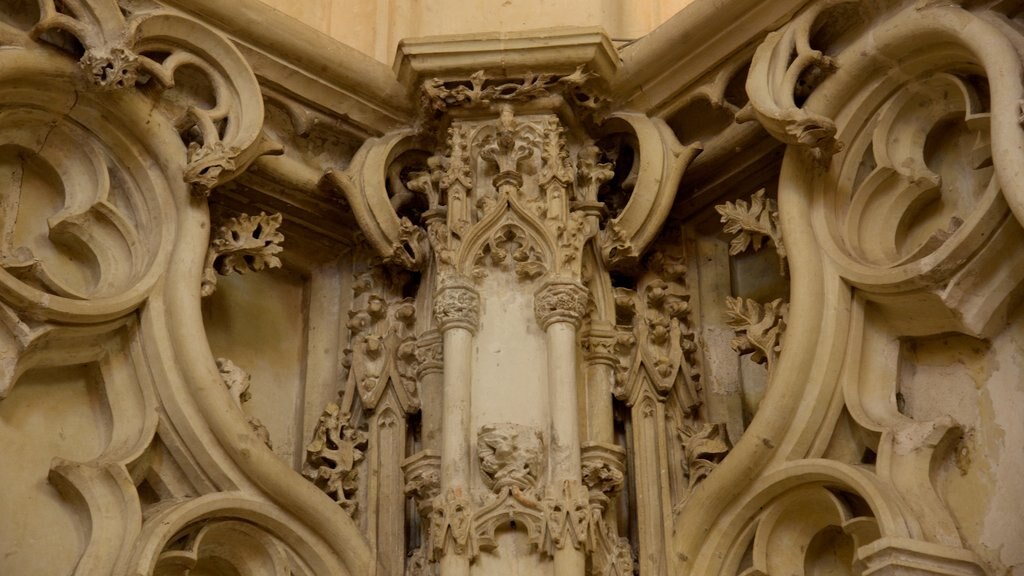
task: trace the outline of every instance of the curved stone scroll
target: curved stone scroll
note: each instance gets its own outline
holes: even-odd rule
[[[229,41],[191,19],[161,12],[124,13],[113,0],[41,1],[42,19],[32,34],[0,50],[0,161],[16,178],[4,180],[0,208],[0,394],[6,393],[19,375],[30,368],[96,363],[110,404],[112,427],[106,451],[94,463],[54,462],[49,478],[80,516],[89,534],[77,574],[151,574],[165,551],[166,568],[200,564],[226,541],[244,547],[265,543],[270,573],[367,574],[375,570],[368,545],[348,516],[268,449],[234,406],[204,336],[200,290],[211,230],[207,205],[194,199],[230,178],[266,148],[261,145],[262,101],[253,71]],[[147,456],[157,429],[183,475],[184,493],[206,495],[154,504],[144,525],[138,487],[149,472]],[[43,43],[74,47],[71,35],[86,51],[82,62]],[[189,83],[204,77],[209,101]],[[174,536],[182,548],[167,548]]]
[[[700,151],[699,144],[681,145],[670,128],[663,121],[638,114],[619,112],[611,115],[601,129],[607,134],[625,132],[635,134],[637,145],[635,162],[639,163],[635,185],[627,203],[620,214],[609,222],[600,234],[601,254],[607,266],[614,268],[628,262],[635,262],[657,235],[669,213],[683,172]]]
[[[346,199],[360,228],[370,244],[386,261],[411,269],[419,269],[426,263],[426,235],[408,219],[400,216],[395,212],[388,194],[389,168],[394,159],[406,151],[426,148],[412,130],[401,130],[381,137],[367,140],[354,156],[348,169],[342,172],[328,171],[324,176],[324,183],[340,190]]]
[[[76,94],[69,89],[78,71],[64,59],[43,51],[5,50],[0,78],[0,147],[5,162],[23,177],[5,184],[5,199],[0,217],[3,221],[3,248],[0,254],[0,297],[18,310],[30,311],[38,318],[69,322],[96,322],[118,317],[136,307],[147,296],[170,256],[174,217],[166,178],[152,168],[161,164],[147,145],[146,112],[138,108],[127,110],[98,93]],[[51,198],[62,207],[48,214],[48,219],[35,225],[17,217],[23,206],[41,198]]]
[[[607,263],[616,266],[635,261],[655,237],[669,212],[682,174],[688,164],[700,151],[699,145],[680,145],[672,131],[662,120],[631,113],[615,113],[600,127],[603,135],[628,134],[635,138],[637,149],[636,181],[626,205],[620,214],[611,220],[601,234],[602,254]],[[325,176],[325,183],[340,189],[352,207],[355,216],[370,243],[380,255],[389,261],[408,268],[420,268],[426,263],[426,234],[410,221],[395,213],[389,193],[392,163],[404,153],[412,151],[428,151],[432,149],[415,130],[402,130],[366,142],[353,159],[350,168],[342,172],[328,172]],[[470,176],[456,176],[457,171],[448,176],[454,182]],[[579,168],[586,171],[585,158]]]
[[[177,95],[163,101],[188,145],[188,162],[183,175],[196,196],[205,197],[216,186],[229,180],[242,171],[258,156],[272,151],[274,147],[260,140],[263,118],[263,100],[255,76],[237,49],[214,31],[186,17],[159,11],[144,11],[125,16],[114,1],[102,0],[66,0],[57,4],[52,0],[40,0],[42,18],[31,34],[37,38],[47,38],[47,34],[57,30],[74,36],[86,50],[79,63],[89,82],[99,90],[110,91],[133,88],[144,79],[150,79],[162,91],[175,88],[178,71],[188,68],[197,70],[208,82],[214,101],[206,103]]]
[[[773,516],[771,498],[787,498],[767,485],[769,479],[786,489],[811,482],[844,490],[865,502],[878,529],[859,533],[853,518],[836,515],[827,523],[837,547],[851,550],[843,568],[887,575],[913,565],[937,574],[984,574],[981,561],[968,547],[936,486],[935,469],[948,456],[961,428],[949,413],[928,419],[905,415],[898,404],[900,341],[952,332],[983,338],[998,333],[1022,284],[1021,171],[1024,134],[1019,123],[1023,64],[1018,53],[1024,39],[998,6],[970,11],[944,3],[918,2],[885,13],[857,3],[818,1],[759,48],[747,82],[753,110],[769,131],[789,146],[780,176],[779,213],[792,267],[791,303],[786,340],[761,409],[732,453],[701,486],[676,517],[684,573],[734,574],[746,546],[752,545],[756,563],[745,574],[786,572],[784,552],[772,552],[770,532],[783,512]],[[870,458],[860,466],[822,460],[843,411],[863,433]],[[792,529],[813,532],[810,520]],[[856,473],[864,482],[841,481]]]
[[[207,495],[163,508],[148,518],[142,529],[139,546],[131,557],[126,575],[147,576],[151,574],[185,575],[194,569],[214,569],[221,571],[230,566],[241,574],[257,574],[280,575],[300,574],[306,576],[350,573],[331,551],[282,510],[244,493],[226,492]],[[297,555],[304,562],[296,564],[292,555]]]
[[[823,52],[811,46],[811,38],[820,17],[830,9],[837,6],[854,4],[849,0],[827,0],[814,4],[795,18],[783,29],[769,34],[752,59],[747,86],[750,105],[737,115],[737,121],[756,119],[775,138],[787,144],[805,146],[821,150],[827,156],[837,151],[836,130],[834,121],[799,104],[796,99],[805,95],[800,93],[807,84],[817,82],[835,69],[835,62]]]

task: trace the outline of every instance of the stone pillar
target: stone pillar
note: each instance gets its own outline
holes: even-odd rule
[[[468,283],[453,281],[442,283],[435,300],[434,311],[443,341],[443,416],[441,430],[441,502],[434,505],[435,517],[440,513],[444,518],[432,527],[435,551],[441,555],[439,563],[441,576],[468,576],[470,556],[465,548],[467,538],[462,538],[460,519],[469,509],[470,468],[472,344],[479,322],[479,295]],[[449,549],[449,541],[454,542],[455,548]]]
[[[586,365],[586,407],[587,415],[585,436],[589,442],[611,443],[615,442],[612,399],[612,394],[615,378],[615,366],[619,362],[614,352],[615,340],[616,335],[612,327],[592,325],[584,336],[584,358]]]
[[[587,309],[588,290],[575,281],[553,281],[544,284],[535,296],[535,311],[538,322],[547,334],[549,402],[552,410],[549,459],[551,471],[549,493],[570,500],[581,493],[581,453],[576,374],[576,342],[578,329]],[[554,553],[555,574],[562,576],[583,575],[585,570],[585,558],[582,541],[562,541]]]

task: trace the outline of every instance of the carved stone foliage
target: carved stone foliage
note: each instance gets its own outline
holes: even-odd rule
[[[686,478],[687,485],[684,499],[676,505],[681,507],[692,493],[699,483],[706,479],[727,454],[730,448],[726,435],[721,425],[709,423],[699,423],[695,425],[683,424],[678,431],[680,440],[683,446],[683,473]]]
[[[538,292],[535,298],[535,314],[540,325],[545,329],[554,322],[566,322],[578,326],[586,314],[588,307],[588,293],[584,287],[574,283],[549,283],[542,287]]]
[[[351,516],[356,512],[357,502],[353,497],[358,485],[358,464],[363,460],[367,442],[366,433],[351,424],[351,416],[342,412],[337,404],[329,403],[320,417],[310,442],[306,447],[306,462],[303,468],[303,475],[331,497]]]
[[[579,91],[583,84],[597,75],[585,71],[581,65],[572,74],[560,75],[547,73],[539,74],[529,73],[519,78],[502,79],[489,77],[483,69],[470,75],[467,81],[446,82],[437,78],[424,81],[422,87],[423,102],[424,106],[437,112],[444,112],[454,107],[477,107],[503,103],[522,102],[542,97],[546,97],[554,93],[565,93],[572,102],[582,104],[590,108],[597,108],[601,101],[599,97]]]
[[[252,271],[281,267],[281,261],[277,254],[284,250],[280,244],[285,240],[283,234],[278,231],[283,216],[278,212],[269,216],[262,212],[257,217],[244,214],[230,218],[217,229],[208,249],[201,287],[202,297],[212,295],[216,288],[218,274],[223,275],[234,273],[242,274]]]
[[[578,277],[584,243],[597,232],[597,188],[613,175],[608,165],[599,162],[593,143],[585,145],[579,171],[563,124],[555,114],[538,114],[517,117],[510,106],[503,106],[498,119],[483,121],[456,120],[449,129],[446,149],[427,161],[427,171],[411,173],[405,186],[423,196],[429,208],[426,214],[428,234],[438,267],[475,278],[485,277],[489,268],[510,269],[524,282],[548,275]],[[470,155],[470,149],[478,149],[478,154]]]
[[[625,451],[617,445],[613,444],[589,443],[583,446],[582,465],[582,476],[583,482],[591,491],[591,497],[613,495],[622,490],[625,479]]]
[[[391,389],[405,413],[415,412],[419,407],[416,379],[418,363],[416,355],[417,345],[415,333],[415,304],[413,299],[396,295],[399,280],[390,277],[385,269],[376,267],[357,276],[353,290],[354,304],[349,313],[350,346],[345,351],[345,364],[350,382],[354,383],[365,409],[375,409],[385,393]]]
[[[741,355],[750,354],[753,361],[760,364],[765,364],[771,370],[781,350],[782,338],[785,328],[785,321],[788,305],[779,298],[763,305],[753,300],[736,297],[726,297],[725,301],[728,317],[727,323],[736,331],[737,335],[731,342],[733,349]]]
[[[715,207],[721,218],[726,233],[735,235],[730,244],[729,254],[734,256],[742,253],[750,248],[757,252],[763,247],[766,241],[770,241],[775,247],[780,260],[780,273],[785,273],[786,252],[778,222],[778,209],[775,199],[765,197],[765,192],[763,188],[755,193],[748,202],[742,199],[722,204]]]
[[[455,284],[442,287],[438,292],[434,305],[434,314],[439,326],[439,329],[443,331],[449,327],[461,327],[474,332],[479,324],[479,296],[473,288]]]
[[[615,395],[633,405],[643,392],[664,395],[678,386],[685,399],[684,405],[685,411],[693,411],[700,403],[700,374],[697,359],[696,335],[689,323],[689,291],[685,282],[686,267],[679,258],[672,256],[666,251],[656,250],[648,259],[648,271],[640,281],[637,290],[618,288],[615,292],[615,303],[618,317],[623,321],[617,327],[616,347],[621,356]]]
[[[405,486],[404,491],[407,496],[411,496],[415,501],[422,515],[429,521],[431,508],[434,500],[440,493],[440,458],[438,454],[428,451],[422,451],[406,459],[403,463],[403,470],[405,477]]]

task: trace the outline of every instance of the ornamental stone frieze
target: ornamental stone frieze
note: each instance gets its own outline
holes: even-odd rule
[[[13,0],[0,7],[0,574],[148,575],[625,576],[1024,575],[1024,427],[1020,426],[1024,217],[1024,3],[897,0],[705,0],[486,4],[437,0],[425,11],[408,2],[248,0]]]

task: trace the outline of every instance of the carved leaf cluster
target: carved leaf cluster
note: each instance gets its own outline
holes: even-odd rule
[[[705,423],[700,423],[693,425],[683,425],[678,432],[683,445],[684,458],[682,463],[684,473],[688,483],[686,494],[679,505],[683,504],[698,484],[706,478],[724,458],[730,449],[723,427],[719,424]]]
[[[353,498],[358,485],[358,472],[357,465],[364,459],[364,451],[367,446],[367,437],[365,432],[353,426],[349,415],[341,413],[338,404],[329,403],[320,417],[311,441],[306,447],[306,460],[302,471],[303,475],[331,497],[350,515],[354,515],[357,508],[357,501]]]
[[[786,253],[778,222],[778,209],[775,200],[765,197],[765,189],[757,191],[751,198],[749,202],[739,199],[734,202],[726,202],[714,208],[721,216],[724,232],[735,235],[730,243],[730,255],[738,255],[752,247],[754,251],[759,251],[770,240],[775,246],[780,259],[783,273],[785,269]]]
[[[202,295],[207,297],[216,290],[216,274],[225,275],[281,267],[281,259],[277,256],[283,249],[280,244],[284,241],[284,236],[278,229],[282,223],[282,215],[278,213],[268,215],[262,212],[256,216],[245,214],[230,218],[218,228],[208,250],[206,265],[203,276]]]
[[[732,348],[741,354],[751,354],[751,360],[766,365],[771,369],[781,349],[781,340],[785,325],[785,317],[789,306],[781,299],[777,299],[763,305],[753,300],[736,297],[726,297],[727,322],[738,334],[731,342]]]
[[[235,402],[236,406],[241,410],[244,403],[248,402],[251,398],[250,388],[251,384],[251,376],[230,360],[225,358],[217,358],[216,362],[220,376]],[[251,416],[246,416],[246,421],[262,442],[269,448],[273,448],[269,431],[259,418]]]
[[[422,86],[424,104],[428,108],[442,113],[452,107],[476,106],[504,102],[521,102],[549,95],[552,91],[562,87],[577,88],[596,75],[586,71],[581,66],[572,73],[567,75],[526,73],[519,78],[502,80],[489,78],[485,71],[480,70],[470,75],[468,82],[446,82],[437,78],[425,81]]]

